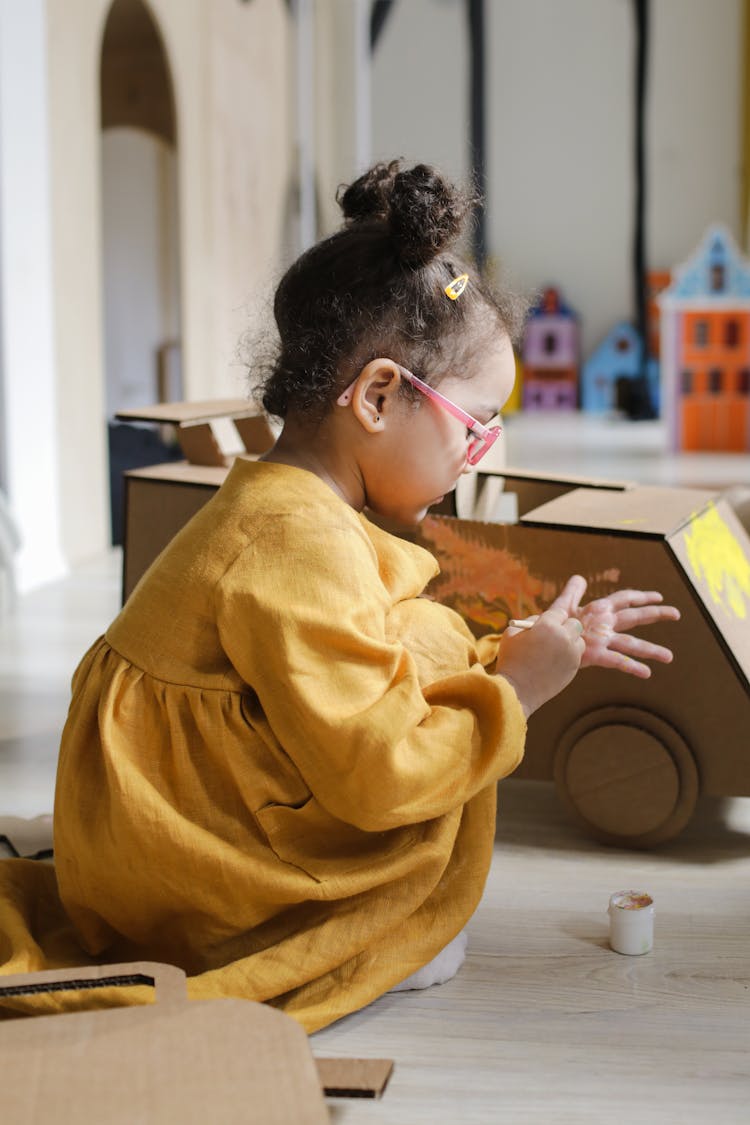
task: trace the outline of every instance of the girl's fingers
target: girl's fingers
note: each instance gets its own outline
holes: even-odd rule
[[[583,611],[615,613],[642,610],[646,612],[652,612],[660,618],[665,617],[672,619],[678,619],[680,615],[675,607],[663,605],[663,595],[657,591],[643,591],[631,589],[624,589],[595,600],[583,607]]]
[[[663,602],[663,595],[657,591],[646,591],[631,589],[624,589],[616,591],[605,598],[597,599],[608,604],[611,609],[618,610],[634,606],[643,606]]]
[[[551,604],[549,608],[562,611],[567,616],[575,615],[579,609],[581,599],[586,591],[587,585],[586,579],[579,575],[573,575],[567,582],[558,596]]]
[[[681,615],[679,610],[672,606],[656,605],[621,611],[625,617],[632,617],[635,625],[645,625],[668,620],[679,620]]]
[[[615,651],[611,648],[598,651],[595,660],[589,662],[589,666],[595,666],[620,671],[638,678],[647,679],[651,677],[651,669],[646,665],[624,653]]]
[[[680,616],[679,610],[672,606],[653,605],[637,608],[629,608],[617,610],[608,610],[603,607],[597,611],[590,606],[584,607],[581,615],[585,623],[587,631],[599,622],[605,622],[611,625],[614,631],[625,632],[637,627],[648,625],[663,621],[674,621],[679,620]]]
[[[667,664],[673,661],[673,653],[668,648],[645,641],[639,638],[624,634],[614,634],[609,644],[610,650],[633,657]]]

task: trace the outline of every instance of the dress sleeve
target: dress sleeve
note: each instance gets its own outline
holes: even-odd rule
[[[503,634],[486,634],[476,641],[478,657],[482,665],[489,671],[493,669],[497,659]]]
[[[511,772],[522,759],[526,725],[521,706],[508,681],[487,673],[467,630],[456,628],[452,611],[425,601],[417,651],[411,652],[397,624],[405,603],[395,605],[379,574],[377,554],[365,534],[348,528],[310,528],[307,535],[288,536],[283,526],[273,525],[236,559],[217,587],[217,618],[222,646],[233,665],[255,694],[277,741],[296,766],[314,796],[334,817],[371,832],[432,819],[464,804],[480,790]],[[426,650],[435,652],[435,660],[425,659]]]

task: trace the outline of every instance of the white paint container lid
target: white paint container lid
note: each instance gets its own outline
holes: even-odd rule
[[[654,917],[654,905],[653,898],[645,892],[629,890],[617,892],[610,897],[608,910],[609,918],[609,935],[610,945],[613,950],[624,955],[641,955],[650,951],[653,947]]]

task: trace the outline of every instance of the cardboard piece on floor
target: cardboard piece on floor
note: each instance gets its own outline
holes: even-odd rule
[[[327,1097],[377,1098],[382,1096],[393,1071],[394,1064],[392,1060],[383,1059],[333,1058],[316,1057],[315,1061],[318,1072],[320,1084]]]
[[[4,1020],[0,1022],[0,1054],[3,1060],[3,1080],[0,1084],[0,1120],[33,1125],[54,1120],[57,1125],[79,1125],[80,1121],[128,1125],[135,1121],[193,1123],[262,1121],[266,1125],[322,1125],[330,1121],[321,1082],[334,1081],[333,1093],[372,1096],[383,1089],[393,1065],[387,1060],[313,1059],[306,1033],[293,1019],[266,1005],[235,999],[188,1001],[184,973],[171,965],[138,962],[0,977],[0,996],[63,989],[154,985],[153,1004]]]

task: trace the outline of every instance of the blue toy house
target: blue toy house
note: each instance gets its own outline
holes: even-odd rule
[[[607,413],[626,411],[637,380],[641,373],[641,352],[640,337],[633,325],[623,320],[616,325],[583,365],[580,384],[582,410],[592,413]],[[654,410],[658,412],[658,362],[653,358],[648,358],[646,369],[649,393]]]

